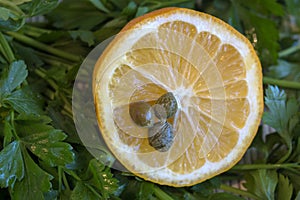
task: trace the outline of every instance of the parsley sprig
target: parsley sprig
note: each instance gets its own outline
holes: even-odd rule
[[[300,45],[299,41],[300,19],[299,12],[300,2],[292,0],[255,0],[251,1],[233,0],[207,0],[199,1],[177,0],[168,1],[146,0],[79,0],[75,1],[69,0],[60,1],[56,0],[0,0],[0,184],[0,199],[146,199],[165,199],[169,200],[184,199],[233,199],[239,200],[247,198],[255,199],[286,200],[300,198],[300,116],[299,112],[300,100],[299,94],[300,86]],[[256,49],[263,66],[265,93],[265,111],[262,121],[264,125],[260,128],[249,150],[255,149],[259,156],[250,163],[239,163],[227,172],[200,184],[191,187],[177,188],[162,186],[142,180],[129,173],[115,171],[100,162],[111,158],[104,153],[102,158],[96,161],[82,145],[75,128],[72,116],[72,88],[78,68],[85,57],[97,44],[118,32],[131,19],[156,9],[169,6],[188,7],[215,15],[232,25],[249,39]],[[244,182],[243,189],[230,186],[227,182],[236,182],[241,180]],[[262,129],[267,125],[273,128],[271,133],[264,135]],[[42,20],[34,21],[33,17],[42,18]]]

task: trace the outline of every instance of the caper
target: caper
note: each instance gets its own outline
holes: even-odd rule
[[[153,112],[152,107],[148,103],[141,101],[137,102],[130,103],[129,108],[129,113],[131,117],[132,120],[138,125],[144,127],[149,127],[153,125],[154,121],[153,116]]]
[[[148,129],[148,136],[149,144],[157,150],[161,152],[164,152],[169,150],[173,142],[174,136],[172,127],[170,123],[166,122],[162,123],[163,122],[156,122],[153,126]]]
[[[172,92],[168,92],[157,99],[156,104],[162,105],[165,109],[166,110],[167,118],[173,117],[173,116],[177,111],[178,107],[177,102]]]
[[[154,104],[152,107],[155,115],[161,122],[165,122],[167,118],[167,115],[166,110],[163,105],[158,104]]]

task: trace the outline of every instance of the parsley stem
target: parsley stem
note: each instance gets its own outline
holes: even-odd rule
[[[62,114],[67,116],[72,119],[73,119],[73,116],[70,112],[66,111],[65,107],[62,109],[65,109],[61,111]]]
[[[4,36],[0,30],[0,51],[2,51],[2,53],[9,63],[12,63],[15,59],[13,52]]]
[[[83,183],[86,187],[88,187],[91,191],[92,192],[100,199],[102,199],[101,195],[94,189],[91,185]]]
[[[27,25],[24,25],[22,29],[26,34],[27,35],[31,36],[32,37],[39,37],[43,34],[46,34],[52,32],[49,30],[40,28],[32,26],[25,24]]]
[[[13,14],[18,15],[20,15],[17,17],[24,17],[25,15],[21,9],[17,6],[16,7],[16,3],[9,1],[5,0],[1,0],[0,2],[0,6],[5,8],[9,8],[11,12],[12,10]]]
[[[60,66],[63,67],[68,68],[68,69],[72,67],[74,65],[72,65],[65,60],[60,58],[56,56],[51,55],[37,51],[35,53],[40,57],[41,57],[44,62],[50,65],[56,66]]]
[[[74,171],[70,170],[66,170],[66,173],[73,177],[76,181],[81,181],[81,179]]]
[[[71,116],[72,116],[72,113],[73,113],[72,110],[72,105],[71,105],[69,100],[64,96],[66,95],[61,94],[59,95],[60,97],[63,101],[65,105],[64,104],[64,109],[71,114]],[[73,118],[73,117],[70,117],[72,118]]]
[[[45,72],[41,69],[35,69],[34,72],[39,76],[47,81],[51,87],[55,89],[55,91],[58,91],[59,90],[59,86],[54,82],[56,81],[54,81],[50,78],[48,78],[46,72]]]
[[[291,172],[295,175],[296,175],[300,176],[300,173],[299,169],[290,168],[286,169]],[[299,166],[300,168],[300,165]]]
[[[281,87],[293,89],[300,89],[300,82],[291,81],[275,79],[270,77],[264,76],[263,79],[263,83],[266,84],[276,85]]]
[[[20,139],[16,131],[14,121],[14,111],[11,111],[10,113],[10,117],[11,123],[10,121],[12,128],[12,133],[14,137],[18,140],[20,140]]]
[[[154,189],[154,193],[158,199],[165,200],[174,200],[174,199],[162,190],[157,186],[155,186]]]
[[[65,186],[67,191],[71,191],[70,187],[65,174],[63,171],[62,174],[63,182]]]
[[[231,170],[248,170],[265,169],[271,169],[288,168],[300,168],[300,166],[296,163],[283,163],[281,164],[239,164],[234,166]]]
[[[277,163],[279,164],[285,162],[290,156],[292,152],[292,147],[291,140],[288,144],[288,152],[282,157],[281,158]]]
[[[257,200],[260,200],[258,199],[260,198],[255,195],[247,191],[243,190],[230,186],[223,184],[221,184],[220,189],[225,191],[228,192],[240,195],[246,197]]]
[[[62,190],[62,176],[63,170],[61,166],[58,166],[58,178],[59,183],[58,186],[59,184],[58,188],[60,194]]]
[[[287,56],[298,51],[299,49],[300,51],[300,44],[299,44],[295,46],[292,46],[279,52],[278,55],[280,58]]]
[[[58,49],[55,48],[40,42],[31,38],[16,32],[7,32],[7,34],[11,36],[17,40],[25,44],[29,45],[45,52],[50,53],[57,56],[70,60],[70,61],[79,62],[81,61],[81,57],[65,51]]]

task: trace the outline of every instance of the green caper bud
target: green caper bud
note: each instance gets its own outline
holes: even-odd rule
[[[148,129],[148,140],[150,145],[157,150],[161,152],[164,152],[169,150],[173,142],[174,138],[173,130],[171,124],[167,122],[161,123],[163,122],[156,122],[153,126]]]
[[[138,125],[144,127],[149,127],[153,125],[154,121],[153,116],[153,112],[152,108],[148,103],[141,101],[138,102],[130,103],[129,108],[129,113],[131,117],[132,120]]]
[[[174,115],[177,111],[178,107],[177,102],[173,94],[174,93],[168,92],[157,99],[156,104],[162,105],[165,109],[167,116],[167,118],[173,117]]]

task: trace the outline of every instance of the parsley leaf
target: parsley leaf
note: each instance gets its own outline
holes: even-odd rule
[[[272,156],[272,160],[277,160],[276,157],[272,151],[274,149],[274,145],[277,145],[281,140],[280,136],[276,132],[265,135],[263,132],[262,127],[260,127],[257,134],[254,139],[251,145],[251,146],[255,148],[255,150],[259,153],[259,157],[256,161],[258,162],[265,163],[269,161],[269,163]]]
[[[28,74],[26,67],[26,64],[21,60],[17,61],[16,61],[11,64],[8,71],[4,71],[1,77],[0,82],[0,100],[3,99],[4,96],[10,93],[22,83],[26,78]]]
[[[259,13],[264,14],[268,14],[270,13],[278,16],[282,16],[284,14],[284,10],[281,4],[280,4],[275,0],[252,0],[251,5],[250,2],[243,2],[246,6],[255,10]]]
[[[35,131],[37,127],[45,127],[46,129],[46,130],[50,128],[44,125],[47,124],[49,124],[52,120],[48,116],[42,115],[29,114],[25,113],[20,113],[15,119],[16,125],[20,124],[23,126],[17,131],[24,132],[33,132]],[[30,131],[26,128],[29,127],[31,128]]]
[[[242,24],[245,33],[254,44],[259,51],[262,62],[265,62],[270,63],[275,63],[277,59],[278,55],[279,46],[278,42],[279,38],[279,32],[273,19],[272,20],[272,16],[283,16],[284,12],[282,5],[276,2],[276,0],[260,0],[250,1],[234,0],[232,8],[232,18],[235,19],[230,22],[236,22],[232,25],[238,29],[240,29]]]
[[[73,200],[91,199],[104,199],[96,192],[93,191],[95,190],[88,185],[88,184],[81,182],[77,182],[77,183],[71,195],[70,199]]]
[[[276,171],[261,169],[260,170],[256,170],[248,173],[245,177],[246,182],[244,185],[247,189],[247,191],[251,192],[262,199],[270,200],[274,200],[275,198],[275,192],[276,186],[278,182],[278,179]]]
[[[42,170],[32,159],[29,155],[25,148],[22,152],[24,160],[25,168],[25,174],[24,178],[20,181],[15,183],[15,188],[11,189],[10,193],[13,199],[23,200],[32,199],[44,199],[44,192],[45,192],[49,191],[51,187],[51,183],[50,181],[53,177],[49,174]]]
[[[285,172],[284,170],[284,175],[288,176],[289,181],[292,185],[296,195],[297,193],[298,190],[300,193],[300,186],[299,179],[300,181],[300,176],[297,172],[295,173],[294,171],[286,170]]]
[[[11,188],[15,188],[14,187],[16,180],[21,180],[24,176],[24,172],[25,168],[23,162],[23,160],[20,147],[20,142],[16,141],[14,141],[5,147],[0,153],[0,187],[6,187],[11,186]]]
[[[24,19],[25,13],[16,5],[12,4],[6,0],[2,0],[0,3],[1,6],[0,11],[1,12],[0,19],[0,30],[10,31],[14,30],[14,31],[19,29],[19,28],[25,24],[25,17]]]
[[[17,90],[13,92],[4,99],[3,102],[8,104],[15,110],[19,113],[25,113],[29,114],[31,113],[40,114],[43,112],[41,108],[41,106],[37,97],[37,95],[32,92],[29,87],[26,87],[19,90]]]
[[[108,199],[117,189],[118,188],[117,179],[113,178],[113,176],[110,171],[110,169],[106,167],[95,159],[91,159],[93,160],[90,160],[88,168],[83,177],[81,181],[78,181],[73,191],[72,190],[71,198],[72,200],[91,199]]]
[[[92,183],[90,184],[97,188],[101,191],[101,195],[105,198],[107,198],[118,188],[117,181],[117,180],[113,178],[113,174],[111,174],[110,169],[106,167],[101,163],[96,160],[97,159],[92,159],[89,164],[89,166],[87,174],[91,174],[93,178],[88,182]]]
[[[4,121],[4,126],[3,130],[4,136],[4,147],[8,145],[12,140],[13,136],[13,128],[9,120],[10,120],[10,116],[7,116],[5,120]]]
[[[295,129],[299,121],[299,114],[298,112],[299,108],[299,104],[296,99],[292,97],[288,99],[284,90],[279,90],[278,86],[269,86],[266,91],[265,103],[269,110],[264,113],[263,118],[263,122],[268,125],[276,129],[277,132],[281,138],[281,142],[279,139],[278,143],[283,143],[288,148],[282,148],[275,152],[272,157],[278,159],[277,163],[282,163],[288,159],[292,153],[293,149],[293,140],[296,136],[295,133]]]
[[[84,0],[77,0],[75,5],[73,1],[74,0],[63,0],[57,8],[53,10],[50,14],[46,16],[47,18],[55,27],[67,30],[72,30],[76,29],[85,30],[91,30],[91,29],[105,21],[109,16],[106,14],[101,12],[91,3]],[[70,4],[74,4],[73,6],[70,6]]]
[[[299,108],[299,106],[296,99],[292,98],[288,99],[284,90],[279,90],[278,86],[269,86],[266,91],[265,102],[270,111],[265,112],[263,116],[263,122],[268,125],[276,129],[281,137],[282,137],[285,143],[290,147],[292,138],[293,137],[292,132],[296,125],[300,121],[297,115]]]
[[[41,105],[36,93],[35,94],[29,86],[21,87],[21,84],[25,81],[28,74],[27,67],[23,60],[19,60],[13,62],[8,69],[4,71],[0,80],[0,105],[3,105],[5,107],[11,107],[19,113],[24,113],[31,114],[29,113],[41,114],[42,112]]]
[[[95,39],[94,35],[91,31],[81,30],[77,30],[75,31],[69,31],[69,33],[73,39],[75,39],[79,37],[83,42],[85,42],[90,46],[91,46],[95,43]]]
[[[58,4],[60,0],[46,0],[48,1],[40,0],[25,0],[15,1],[5,0],[1,0],[0,5],[1,5],[1,9],[0,10],[2,14],[0,14],[0,29],[4,30],[15,31],[20,29],[25,23],[27,17],[30,17],[38,15],[42,15],[47,13],[54,9]]]
[[[265,74],[268,76],[280,79],[284,78],[288,80],[291,80],[300,81],[300,68],[298,63],[287,62],[287,61],[279,59],[277,63],[277,65],[273,65],[268,68],[268,72]]]
[[[60,165],[63,166],[67,164],[72,162],[74,158],[74,154],[72,152],[72,146],[69,144],[64,142],[60,142],[62,141],[66,138],[66,134],[59,130],[57,130],[49,126],[45,127],[42,127],[41,131],[35,131],[37,132],[23,138],[22,139],[26,144],[32,153],[39,157],[41,159],[46,163],[51,166],[56,166]]]
[[[103,3],[102,4],[101,0],[89,0],[91,3],[101,11],[106,12],[104,13],[109,13],[110,12],[109,9],[107,9]]]
[[[18,57],[22,57],[25,62],[26,63],[28,67],[39,67],[43,65],[44,63],[41,58],[36,53],[36,51],[29,47],[22,45],[18,43],[15,43],[13,47],[15,52],[18,56]]]
[[[289,177],[286,177],[281,174],[279,174],[277,190],[277,200],[290,200],[292,196],[293,192],[293,187],[290,182],[288,178]]]
[[[46,0],[48,1],[40,0],[31,0],[20,7],[22,8],[24,12],[26,12],[28,16],[32,16],[41,15],[45,14],[49,12],[58,6],[59,2],[59,0]]]
[[[33,114],[29,115],[23,114],[18,116],[15,120],[15,124],[16,130],[21,139],[24,143],[27,148],[34,154],[41,159],[50,166],[63,166],[74,161],[74,154],[72,151],[72,147],[69,143],[62,142],[67,136],[66,134],[50,125],[51,119],[48,117],[41,115],[35,115]]]

